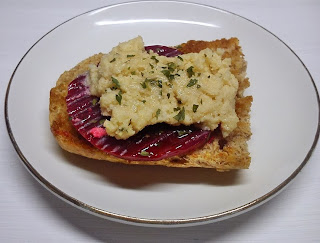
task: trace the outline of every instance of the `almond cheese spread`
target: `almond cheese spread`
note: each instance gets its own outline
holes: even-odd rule
[[[231,58],[222,59],[223,49],[212,50],[206,49],[196,53],[185,54],[175,57],[160,56],[152,51],[145,51],[143,40],[140,36],[121,44],[113,48],[111,52],[103,56],[98,67],[93,65],[90,66],[90,90],[91,94],[100,98],[100,106],[103,115],[112,117],[104,122],[107,134],[118,139],[126,139],[142,130],[146,126],[164,122],[173,125],[189,125],[193,124],[203,129],[214,130],[220,125],[223,136],[228,136],[236,127],[239,120],[235,111],[235,99],[238,88],[238,81],[230,70]]]

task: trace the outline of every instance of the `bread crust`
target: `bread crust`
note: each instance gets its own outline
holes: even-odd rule
[[[239,87],[236,98],[236,112],[239,118],[238,126],[228,137],[223,138],[218,130],[212,142],[207,144],[203,147],[181,157],[173,157],[157,161],[134,161],[118,158],[108,154],[94,147],[79,134],[73,126],[69,118],[65,100],[67,93],[68,84],[78,76],[88,70],[89,64],[98,64],[104,54],[100,53],[92,56],[84,60],[68,71],[65,71],[59,78],[55,87],[50,90],[49,118],[51,130],[59,145],[65,150],[85,157],[113,162],[118,162],[126,164],[151,165],[160,165],[170,167],[178,167],[182,168],[195,167],[214,168],[219,171],[224,171],[234,169],[248,169],[251,161],[250,153],[248,151],[247,141],[250,139],[251,134],[250,123],[250,110],[253,97],[243,95],[245,89],[250,85],[249,80],[246,76],[246,62],[237,38],[232,38],[213,41],[197,41],[191,40],[176,47],[183,53],[199,52],[207,48],[215,49],[220,48],[226,49],[223,58],[231,58],[231,71],[239,81]]]

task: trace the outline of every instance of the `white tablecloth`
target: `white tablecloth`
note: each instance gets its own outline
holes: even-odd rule
[[[16,154],[7,134],[2,102],[0,116],[0,126],[1,130],[0,143],[0,242],[157,242],[204,242],[227,241],[246,242],[250,241],[269,242],[320,242],[320,151],[318,145],[307,164],[291,184],[279,195],[265,204],[247,213],[224,221],[200,226],[169,229],[137,227],[113,222],[90,215],[75,208],[60,200],[40,185],[27,171]],[[27,1],[9,0],[1,0],[0,5],[0,71],[1,75],[0,84],[0,96],[3,103],[7,85],[11,75],[22,56],[38,39],[55,26],[74,16],[95,8],[111,4],[123,2],[115,0],[109,1],[96,0],[88,1],[81,1],[71,0],[67,1],[31,0]],[[307,66],[315,82],[319,87],[320,81],[320,1],[315,0],[271,1],[236,0],[226,1],[192,0],[195,2],[215,6],[241,15],[261,25],[271,31],[291,47]]]

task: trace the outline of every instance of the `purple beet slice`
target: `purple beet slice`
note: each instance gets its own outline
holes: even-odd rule
[[[71,82],[68,87],[68,94],[66,98],[67,110],[73,125],[83,137],[93,145],[103,151],[114,156],[129,160],[141,160],[154,161],[164,159],[169,157],[185,155],[207,143],[211,135],[211,131],[202,130],[191,126],[172,126],[165,124],[158,124],[147,127],[135,135],[125,140],[120,140],[103,133],[103,124],[106,119],[110,119],[110,117],[105,117],[101,115],[99,103],[99,98],[91,95],[88,84],[88,73],[84,73]],[[171,48],[157,45],[145,47],[148,50],[152,49],[160,55],[170,56],[174,56],[182,54],[178,50]]]
[[[183,54],[177,49],[165,46],[159,45],[153,45],[151,46],[145,46],[145,50],[148,51],[150,51],[151,50],[159,55],[160,55],[168,57],[173,57]]]

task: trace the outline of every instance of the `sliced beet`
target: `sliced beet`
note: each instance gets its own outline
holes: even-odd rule
[[[96,147],[109,154],[118,157],[129,160],[143,160],[154,161],[174,156],[179,156],[184,155],[204,145],[210,138],[211,132],[199,129],[192,126],[172,126],[165,124],[158,124],[147,127],[135,135],[125,140],[117,140],[116,138],[103,134],[102,130],[104,121],[111,118],[100,115],[99,97],[91,96],[88,84],[88,73],[84,73],[71,82],[68,87],[68,94],[66,98],[67,108],[68,113],[74,126],[83,137]],[[152,49],[160,55],[171,56],[175,56],[182,54],[177,50],[172,48],[161,46],[147,46],[146,50]]]
[[[150,51],[151,50],[159,55],[165,56],[168,57],[173,57],[183,54],[177,49],[165,46],[157,45],[153,45],[151,46],[146,46],[145,49],[146,51]]]

